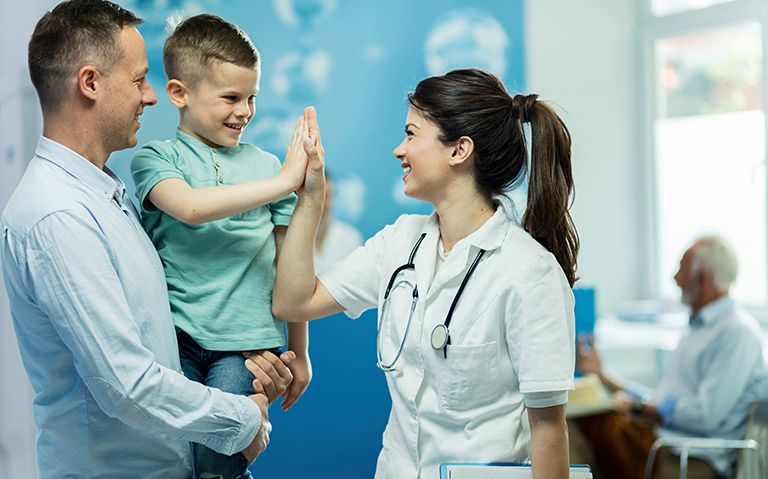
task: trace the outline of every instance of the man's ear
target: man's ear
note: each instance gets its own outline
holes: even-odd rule
[[[187,94],[188,90],[186,86],[179,80],[175,79],[171,79],[166,86],[166,91],[169,98],[171,102],[175,107],[180,109],[185,107],[187,102]]]
[[[713,272],[708,268],[701,268],[699,272],[699,277],[698,279],[700,288],[711,288],[713,291],[718,289],[715,280]]]
[[[449,165],[454,166],[465,164],[471,158],[474,151],[474,142],[469,136],[462,136],[456,142],[451,152],[451,157],[449,161]]]
[[[88,99],[95,101],[98,95],[102,90],[104,78],[98,70],[92,65],[86,65],[81,67],[77,74],[77,85],[79,93]]]

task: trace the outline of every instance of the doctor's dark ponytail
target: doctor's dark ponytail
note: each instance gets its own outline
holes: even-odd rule
[[[409,103],[440,128],[440,141],[447,145],[455,142],[462,136],[469,136],[474,142],[474,176],[480,190],[490,197],[503,194],[508,188],[515,186],[523,179],[528,168],[524,123],[531,123],[532,138],[527,207],[522,220],[523,228],[555,256],[571,286],[575,283],[579,238],[569,212],[573,190],[573,180],[571,166],[571,137],[565,124],[548,105],[538,100],[536,95],[517,95],[513,98],[508,94],[502,82],[492,74],[476,69],[465,69],[422,80],[408,97]]]

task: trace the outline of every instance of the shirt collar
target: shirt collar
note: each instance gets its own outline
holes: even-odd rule
[[[500,247],[503,243],[508,230],[509,221],[505,210],[503,204],[497,204],[497,210],[488,220],[475,231],[463,239],[458,242],[454,249],[471,246],[488,251],[494,250]],[[426,225],[424,232],[435,231],[439,236],[439,220],[436,212],[433,212]]]
[[[42,135],[36,151],[37,156],[56,165],[73,177],[94,191],[108,201],[115,200],[121,206],[125,198],[126,190],[124,183],[106,166],[101,170],[85,158],[67,147]]]
[[[704,306],[696,315],[700,318],[703,325],[713,324],[716,320],[735,308],[735,303],[733,299],[728,296],[724,296]]]
[[[237,146],[231,147],[226,147],[222,146],[214,148],[208,145],[202,141],[195,137],[177,128],[176,133],[176,137],[181,141],[190,147],[195,149],[199,149],[207,152],[210,151],[221,152],[225,152],[237,148]]]

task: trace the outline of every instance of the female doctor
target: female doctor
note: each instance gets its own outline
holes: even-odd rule
[[[573,378],[574,346],[573,297],[578,239],[568,211],[572,186],[569,133],[561,119],[534,95],[510,97],[501,81],[489,73],[469,68],[422,80],[410,96],[404,139],[393,152],[402,166],[405,195],[433,204],[433,215],[404,215],[371,238],[364,245],[316,277],[312,257],[313,245],[324,203],[323,152],[315,120],[305,147],[310,159],[303,189],[285,238],[278,265],[273,297],[273,314],[287,321],[305,321],[344,311],[353,318],[375,306],[379,311],[378,364],[385,372],[393,404],[377,465],[377,479],[437,479],[442,462],[523,462],[530,456],[535,479],[568,477],[567,429],[563,410]],[[520,226],[511,219],[513,213],[496,198],[526,175],[530,176],[526,210]],[[525,129],[528,122],[532,132],[532,155],[528,171]]]

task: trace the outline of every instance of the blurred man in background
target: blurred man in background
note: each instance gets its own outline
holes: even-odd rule
[[[743,437],[751,404],[764,393],[766,370],[763,354],[762,333],[756,319],[737,305],[729,295],[730,288],[737,275],[737,261],[734,252],[723,239],[715,236],[705,236],[697,239],[683,254],[675,280],[681,291],[682,301],[691,308],[689,327],[670,356],[655,392],[647,392],[638,386],[609,376],[603,370],[599,355],[588,341],[581,341],[577,355],[577,369],[585,373],[594,373],[613,394],[614,412],[580,418],[576,422],[593,448],[601,477],[614,479],[642,477],[649,450],[657,437],[691,436],[706,438],[739,439]],[[688,477],[694,479],[731,477],[735,454],[727,451],[694,449],[690,452]],[[656,460],[655,478],[679,478],[679,457],[663,448]]]

